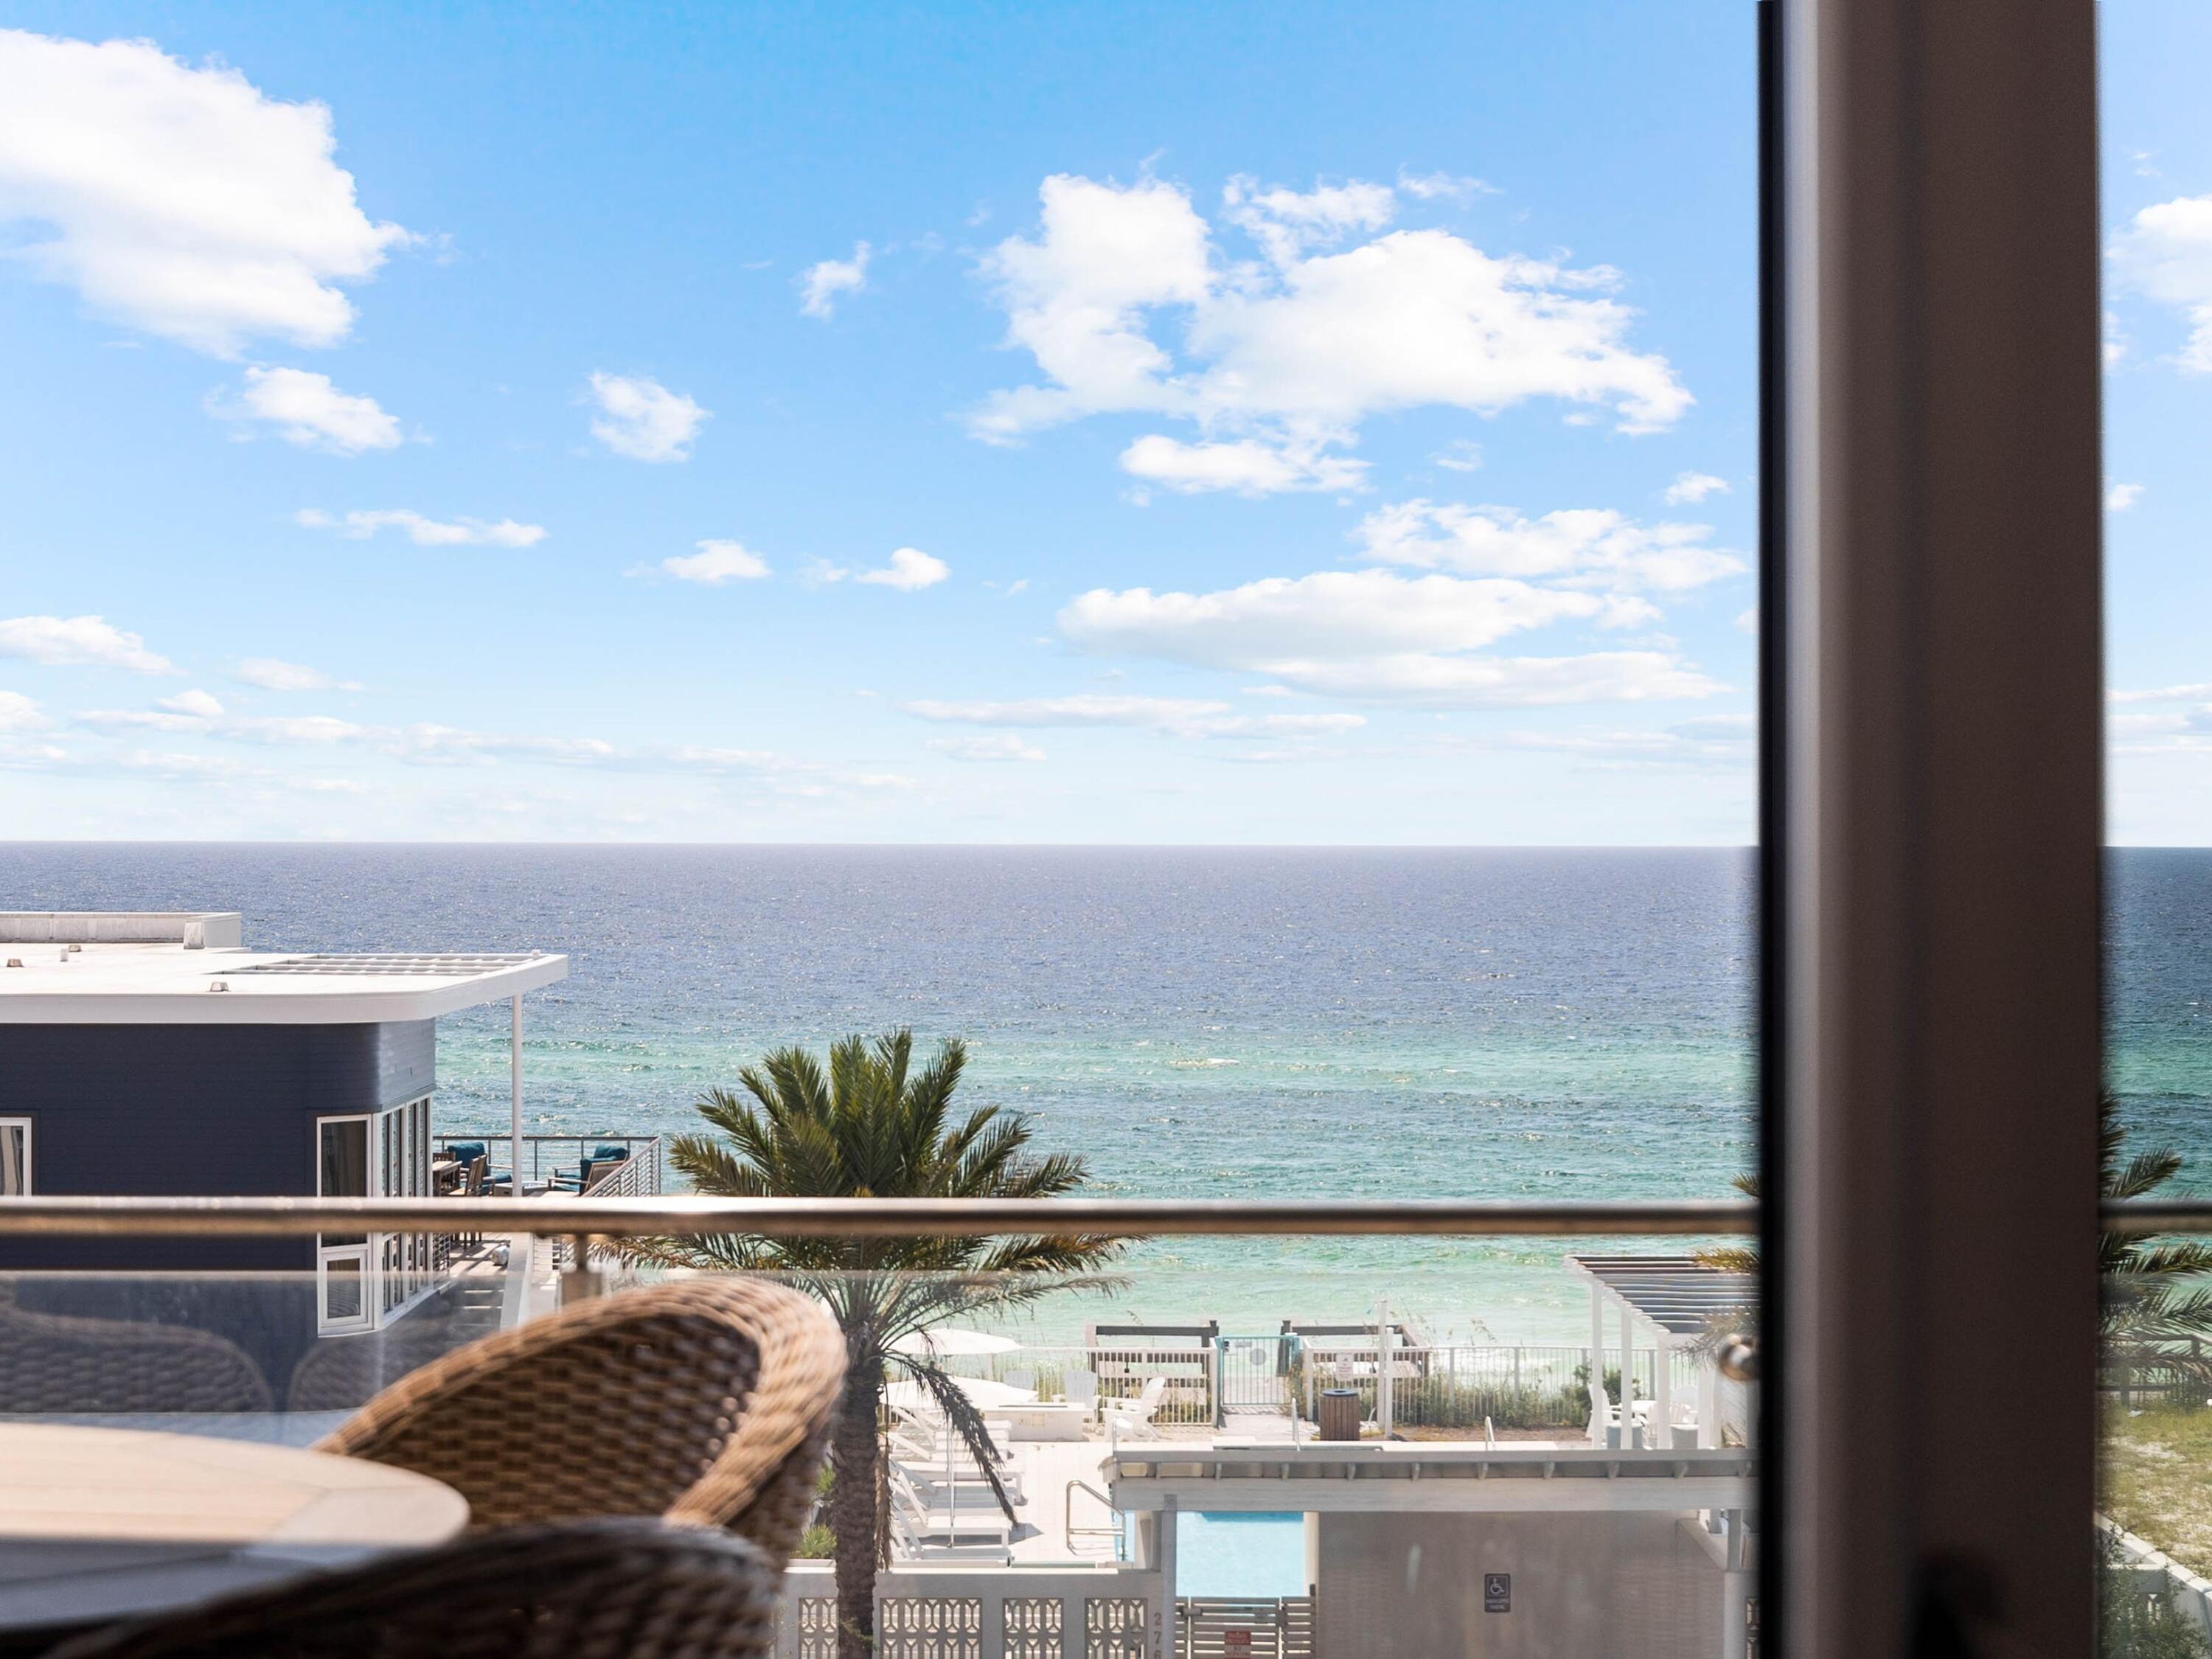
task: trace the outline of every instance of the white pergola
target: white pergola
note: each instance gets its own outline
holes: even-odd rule
[[[1670,1442],[1673,1410],[1671,1360],[1677,1352],[1698,1353],[1697,1444],[1703,1449],[1720,1446],[1720,1374],[1709,1342],[1717,1325],[1757,1306],[1757,1276],[1707,1266],[1688,1255],[1570,1255],[1569,1270],[1589,1285],[1591,1295],[1590,1374],[1594,1387],[1606,1368],[1607,1313],[1616,1316],[1622,1393],[1630,1395],[1639,1334],[1656,1348],[1652,1415],[1662,1449]],[[1624,1431],[1632,1419],[1632,1404],[1620,1401]],[[1601,1439],[1601,1425],[1594,1425],[1593,1439]]]

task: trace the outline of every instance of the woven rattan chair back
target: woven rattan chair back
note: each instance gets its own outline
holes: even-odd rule
[[[321,1443],[320,1449],[415,1469],[460,1490],[479,1528],[590,1516],[665,1515],[670,1521],[729,1527],[759,1545],[779,1566],[787,1559],[809,1512],[828,1430],[841,1393],[846,1350],[837,1327],[812,1300],[779,1286],[743,1279],[699,1279],[619,1291],[467,1345],[385,1390]]]
[[[182,1614],[131,1621],[76,1638],[52,1650],[46,1659],[751,1659],[771,1652],[781,1573],[757,1546],[714,1529],[631,1518],[506,1529],[226,1600]]]
[[[212,1332],[146,1322],[87,1318],[34,1311],[17,1306],[11,1289],[0,1286],[0,1413],[267,1413],[273,1408],[270,1390],[254,1361],[239,1346]]]

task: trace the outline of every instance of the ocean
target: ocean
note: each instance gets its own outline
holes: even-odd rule
[[[1100,1192],[1156,1196],[1611,1198],[1722,1196],[1753,1156],[1752,855],[1741,850],[100,844],[0,845],[0,908],[202,908],[243,911],[249,945],[275,949],[553,949],[571,957],[568,980],[526,1000],[528,1124],[541,1133],[680,1133],[700,1092],[771,1047],[910,1025],[924,1042],[957,1034],[972,1053],[963,1097],[1031,1113],[1039,1146],[1084,1153]],[[1165,1240],[1132,1253],[1125,1291],[1040,1311],[1036,1340],[1064,1340],[1088,1319],[1219,1320],[1227,1331],[1272,1332],[1280,1320],[1370,1316],[1379,1297],[1441,1339],[1559,1343],[1586,1340],[1586,1304],[1559,1262],[1571,1241]],[[2184,1146],[2196,1184],[2212,1176],[2212,851],[2124,850],[2112,858],[2112,1072],[2132,1122]],[[504,1007],[441,1022],[438,1127],[495,1133],[507,1123]]]

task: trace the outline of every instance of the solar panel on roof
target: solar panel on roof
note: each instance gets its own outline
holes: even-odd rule
[[[465,976],[541,960],[539,952],[486,953],[323,952],[220,970],[227,974],[277,974]]]

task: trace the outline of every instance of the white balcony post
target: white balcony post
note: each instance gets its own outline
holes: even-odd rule
[[[1625,1299],[1620,1310],[1620,1448],[1631,1449],[1635,1442],[1632,1406],[1634,1399],[1633,1379],[1633,1317]]]
[[[1158,1659],[1176,1659],[1180,1652],[1177,1626],[1176,1580],[1178,1538],[1176,1498],[1171,1494],[1166,1498],[1157,1522],[1157,1549],[1160,1602]]]
[[[511,998],[510,1043],[511,1196],[518,1200],[525,1195],[522,1154],[524,1143],[523,1116],[522,1004],[520,994]]]
[[[1663,1327],[1658,1328],[1655,1349],[1655,1381],[1652,1413],[1656,1446],[1663,1449],[1672,1449],[1673,1442],[1671,1419],[1671,1352],[1667,1345],[1665,1331]]]
[[[1605,1424],[1600,1414],[1598,1403],[1602,1389],[1604,1359],[1604,1307],[1600,1286],[1594,1279],[1591,1285],[1591,1334],[1589,1354],[1589,1388],[1592,1414],[1589,1438],[1593,1445],[1602,1446],[1605,1443]]]
[[[1394,1407],[1393,1348],[1389,1323],[1389,1310],[1387,1297],[1378,1298],[1376,1311],[1376,1419],[1380,1436],[1387,1441],[1393,1431]]]

